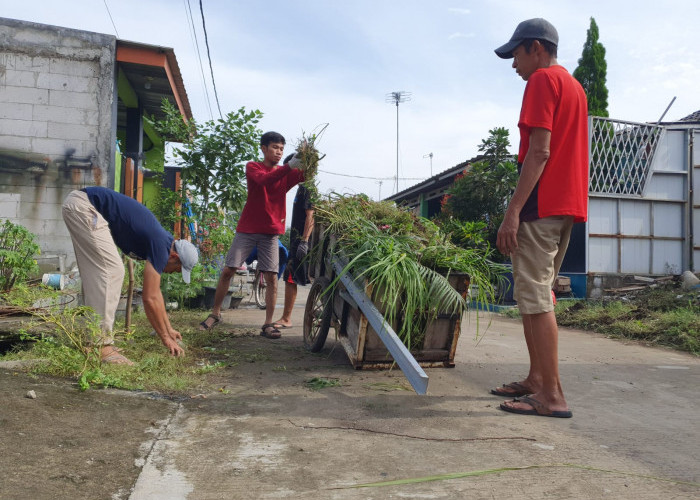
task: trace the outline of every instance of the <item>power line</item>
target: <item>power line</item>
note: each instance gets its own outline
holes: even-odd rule
[[[191,39],[193,39],[201,74],[206,100],[207,106],[209,110],[210,119],[213,119],[213,114],[211,106],[211,100],[209,95],[201,57],[201,53],[199,47],[191,9],[190,0],[184,0],[185,6],[185,12],[191,27],[190,33]]]
[[[396,177],[373,177],[344,174],[326,171],[324,170],[318,169],[318,172],[320,172],[332,175],[347,177],[354,178],[367,179],[381,181],[392,180],[396,180]],[[428,179],[424,177],[418,178],[406,178],[402,177],[398,180],[415,180],[422,181]]]
[[[107,0],[103,0],[105,6],[114,29],[117,38],[120,38],[114,21],[111,14],[110,10],[107,3]]]
[[[203,10],[203,4],[201,0],[199,2],[204,34],[205,38],[205,42],[207,50],[207,54],[211,73],[212,83],[219,113],[221,118],[223,119],[219,101],[218,94],[215,83],[213,69],[211,60],[207,34],[205,22],[205,18]]]

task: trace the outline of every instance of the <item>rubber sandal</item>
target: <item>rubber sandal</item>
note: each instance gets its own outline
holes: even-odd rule
[[[217,316],[213,314],[209,314],[206,319],[199,324],[200,328],[200,330],[204,330],[205,331],[213,329],[216,325],[223,321],[221,316]],[[207,320],[210,320],[208,319],[213,319],[214,321],[210,324],[212,325],[207,325]]]
[[[561,418],[570,418],[573,416],[570,410],[559,411],[546,409],[541,402],[529,396],[524,396],[501,404],[499,408],[504,411],[516,414]],[[518,403],[518,402],[530,405],[532,408],[528,409],[516,408],[507,404],[509,403]]]
[[[513,382],[508,384],[504,384],[499,388],[490,390],[491,394],[504,397],[511,397],[515,398],[528,395],[534,393],[519,382]]]
[[[273,323],[263,325],[260,334],[262,336],[271,339],[279,339],[281,336],[281,332],[277,329]]]
[[[110,351],[106,354],[101,353],[101,363],[108,364],[124,365],[131,366],[136,364],[130,360],[123,355],[118,348],[112,347]]]
[[[286,326],[280,323],[273,323],[274,328],[278,329],[279,330],[284,329],[288,329],[293,327],[293,325]]]

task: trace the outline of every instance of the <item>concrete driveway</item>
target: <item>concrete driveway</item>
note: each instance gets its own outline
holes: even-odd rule
[[[400,371],[354,371],[341,346],[330,337],[323,351],[315,355],[304,351],[301,339],[302,315],[307,289],[300,289],[293,328],[285,331],[282,340],[272,342],[257,335],[263,311],[242,308],[226,312],[225,325],[249,328],[238,344],[253,353],[250,362],[223,370],[207,392],[168,400],[158,395],[109,390],[78,392],[71,381],[31,377],[8,366],[0,367],[0,471],[0,499],[252,499],[261,498],[350,499],[417,498],[442,499],[473,498],[639,499],[654,498],[696,498],[700,496],[699,409],[700,359],[683,353],[607,339],[599,335],[562,329],[560,337],[561,372],[573,419],[559,419],[513,415],[497,409],[502,399],[488,394],[488,388],[523,378],[528,364],[519,321],[485,315],[480,317],[481,342],[475,342],[475,315],[465,319],[454,368],[425,369],[430,378],[428,396],[416,396]],[[304,383],[314,377],[338,379],[340,386],[313,391]],[[36,400],[24,397],[28,390],[36,391]],[[405,480],[415,481],[407,484],[385,484]]]

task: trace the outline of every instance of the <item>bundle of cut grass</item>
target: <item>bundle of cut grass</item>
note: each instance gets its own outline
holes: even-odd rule
[[[316,203],[319,197],[316,178],[318,171],[318,166],[319,162],[325,155],[321,156],[316,146],[316,144],[329,124],[324,124],[318,133],[313,133],[308,137],[304,134],[297,144],[295,152],[301,163],[300,169],[304,172],[305,181],[302,183],[309,192],[312,203]]]

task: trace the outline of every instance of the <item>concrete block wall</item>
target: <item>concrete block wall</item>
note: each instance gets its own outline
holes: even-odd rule
[[[72,244],[61,216],[61,205],[69,191],[89,185],[107,185],[114,171],[115,141],[115,62],[116,38],[112,36],[22,21],[0,18],[0,219],[8,218],[25,226],[36,235],[45,257],[39,260],[43,270],[60,270],[61,264],[69,270],[75,262]]]

